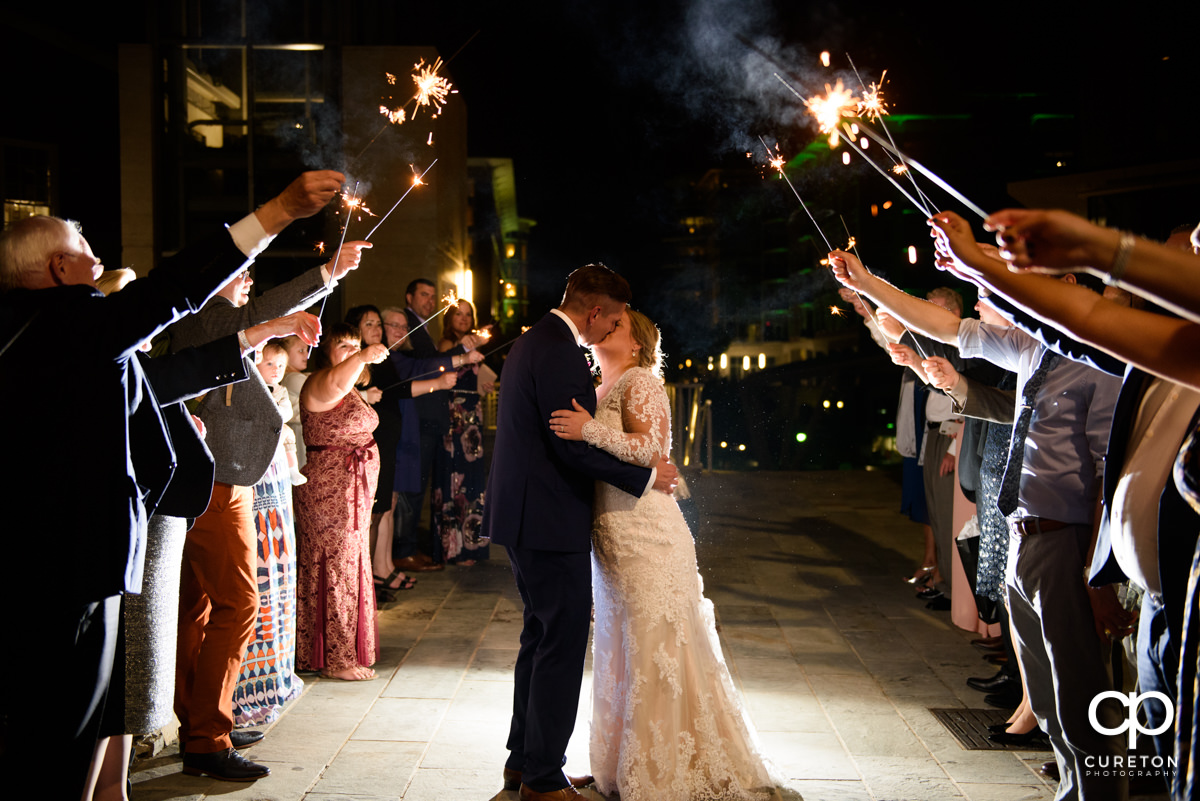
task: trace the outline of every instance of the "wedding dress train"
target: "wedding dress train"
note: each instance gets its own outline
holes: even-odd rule
[[[590,760],[597,788],[606,795],[619,792],[622,801],[680,801],[766,799],[781,782],[762,754],[752,725],[724,660],[716,631],[713,604],[703,596],[692,536],[674,498],[655,490],[638,499],[605,483],[597,483],[592,563],[595,622]],[[653,467],[670,448],[670,410],[662,383],[647,369],[633,367],[621,376],[598,405],[595,419],[583,426],[584,439],[626,461]],[[649,423],[648,433],[625,433],[625,429]]]

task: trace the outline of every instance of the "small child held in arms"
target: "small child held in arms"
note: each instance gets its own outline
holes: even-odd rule
[[[284,420],[290,420],[293,413],[287,390],[280,385],[288,363],[288,354],[280,340],[270,340],[262,348],[261,357],[256,366],[281,411]],[[284,450],[290,474],[291,484],[296,485],[305,484],[308,479],[298,471],[296,437],[292,427],[284,424],[280,447]]]

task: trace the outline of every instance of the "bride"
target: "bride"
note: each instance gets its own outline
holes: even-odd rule
[[[763,757],[753,728],[724,661],[716,630],[712,603],[703,596],[692,536],[674,498],[653,491],[638,499],[598,481],[596,492],[592,563],[595,622],[590,760],[597,788],[607,796],[617,791],[623,801],[769,798],[771,787],[782,784]],[[586,441],[626,461],[650,467],[671,450],[670,409],[661,378],[659,333],[655,325],[639,312],[628,310],[606,338],[592,347],[602,373],[595,419],[579,407],[553,412],[551,426],[561,438]]]

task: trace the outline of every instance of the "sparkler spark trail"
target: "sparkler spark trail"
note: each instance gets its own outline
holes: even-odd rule
[[[835,304],[830,307],[830,312],[832,316],[841,317],[845,317],[845,311]]]
[[[325,241],[320,241],[322,242],[317,242],[314,248],[319,255],[323,255],[325,251]]]
[[[378,216],[364,205],[363,198],[355,196],[349,196],[343,191],[341,195],[345,208],[352,214],[355,210],[373,217]],[[357,191],[357,183],[356,185],[356,193]]]
[[[855,116],[861,100],[844,87],[840,78],[833,87],[826,83],[827,94],[803,100],[804,104],[815,117],[821,132],[831,134],[831,139],[837,136],[838,128],[843,118]]]
[[[415,86],[415,94],[406,102],[395,108],[391,108],[385,104],[380,104],[380,113],[392,123],[398,125],[402,124],[409,119],[414,119],[421,108],[430,108],[434,118],[439,116],[449,94],[456,92],[452,84],[438,72],[444,64],[439,56],[431,66],[422,58],[413,67],[412,79]],[[385,72],[389,85],[395,85],[397,76]],[[410,102],[414,105],[411,115],[405,109]]]
[[[766,149],[771,166],[779,172],[780,176],[784,179],[815,227],[825,243],[828,251],[832,251],[833,249],[828,239],[823,232],[797,190],[788,177],[784,169],[785,160],[778,151],[778,144],[773,158],[770,148],[760,136],[760,141]]]
[[[415,187],[423,184],[423,179],[426,173],[437,163],[436,157],[421,174],[414,177],[413,183],[371,230],[364,239],[369,241],[371,236],[395,209],[408,195]]]
[[[882,116],[887,114],[886,105],[882,100],[881,91],[886,78],[887,69],[882,72],[879,84],[872,83],[869,90],[865,85],[860,74],[849,53],[845,54],[864,92],[864,99],[859,108],[860,118],[877,120],[894,149],[895,142]],[[936,207],[922,190],[913,175],[908,171],[904,156],[897,151],[898,161],[891,170],[897,175],[906,174],[916,194],[923,200],[923,208],[938,211]]]
[[[858,116],[870,119],[875,119],[888,114],[887,105],[882,96],[882,87],[885,81],[887,70],[884,70],[878,83],[872,82],[869,88],[865,88],[862,97],[859,101],[856,109]]]
[[[425,62],[423,58],[414,67],[413,79],[418,91],[414,98],[418,107],[427,107],[432,106],[435,110],[432,116],[437,117],[440,113],[446,98],[454,89],[448,80],[437,74],[443,63],[440,57],[430,66],[425,68]]]

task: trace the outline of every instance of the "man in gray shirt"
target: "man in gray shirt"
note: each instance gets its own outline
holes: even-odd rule
[[[999,504],[1009,519],[1011,535],[1006,580],[1010,619],[1032,709],[1054,746],[1061,779],[1056,799],[1127,799],[1128,781],[1089,767],[1087,759],[1124,756],[1125,748],[1120,736],[1100,734],[1090,723],[1089,708],[1095,696],[1111,689],[1105,644],[1096,634],[1097,619],[1112,612],[1113,588],[1088,589],[1083,567],[1089,562],[1105,453],[1120,379],[1078,363],[1060,359],[1037,340],[1022,331],[957,318],[933,304],[914,298],[869,273],[853,255],[838,251],[830,255],[835,278],[887,307],[909,327],[957,347],[964,358],[981,357],[1018,374],[1014,438]],[[1118,706],[1104,703],[1095,712],[1102,726],[1113,730],[1120,722]]]

